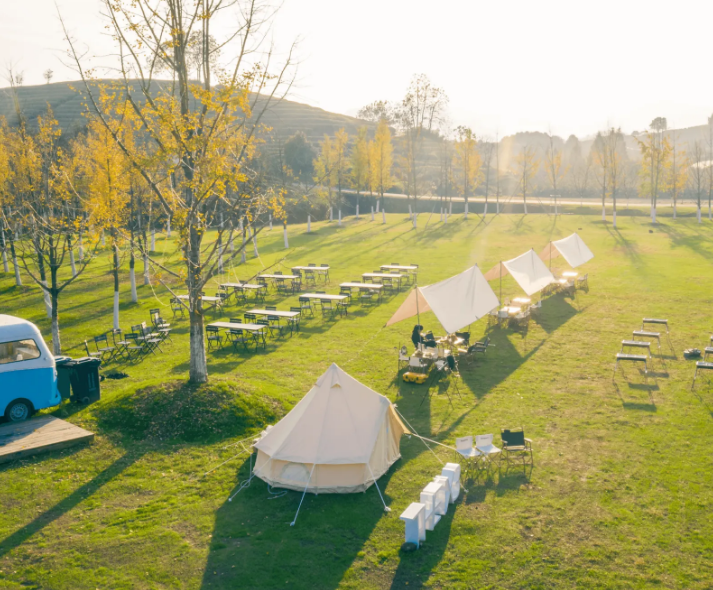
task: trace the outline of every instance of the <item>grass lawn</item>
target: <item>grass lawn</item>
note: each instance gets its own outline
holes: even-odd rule
[[[497,262],[578,231],[597,257],[582,270],[589,273],[590,292],[548,297],[526,334],[501,328],[489,331],[495,346],[462,374],[461,399],[451,390],[452,406],[442,387],[421,406],[424,387],[404,384],[396,374],[397,347],[407,342],[414,321],[383,327],[405,296],[404,291],[369,309],[355,305],[346,319],[307,319],[296,336],[269,340],[267,353],[234,354],[230,349],[209,353],[210,386],[195,390],[170,385],[188,377],[188,320],[171,320],[168,292],[159,286],[139,288],[140,304],[129,305],[128,275],[122,276],[121,327],[148,319],[148,309],[159,306],[176,329],[166,352],[122,369],[129,378],[103,382],[102,400],[86,408],[65,404],[52,413],[98,433],[94,444],[0,466],[0,587],[13,589],[176,588],[256,589],[271,588],[710,588],[713,584],[712,462],[713,394],[704,378],[692,393],[693,362],[682,359],[683,348],[707,346],[713,315],[713,234],[709,223],[663,218],[653,229],[646,217],[620,217],[618,231],[591,216],[500,215],[484,221],[453,218],[446,226],[423,214],[415,232],[404,216],[392,215],[385,226],[366,218],[344,224],[312,223],[312,235],[302,226],[290,226],[290,250],[284,250],[279,229],[260,235],[260,258],[231,269],[230,277],[249,278],[265,265],[331,264],[329,292],[338,292],[338,284],[393,261],[420,263],[419,282],[424,285],[451,276],[477,262],[485,272]],[[227,500],[250,473],[244,454],[202,478],[203,473],[236,455],[235,443],[284,415],[332,362],[394,401],[419,434],[452,445],[457,436],[493,432],[498,445],[500,427],[523,426],[534,447],[535,464],[531,472],[516,468],[467,484],[468,490],[416,553],[400,553],[404,526],[398,517],[441,466],[417,438],[402,438],[400,460],[378,481],[392,512],[385,515],[374,487],[363,494],[306,496],[296,526],[289,527],[301,497],[296,491],[280,495],[257,478],[231,502]],[[112,289],[106,252],[79,282],[68,289],[60,305],[62,336],[67,354],[83,356],[82,340],[111,328]],[[669,318],[672,345],[664,340],[648,379],[629,365],[612,380],[614,354],[645,316]],[[11,275],[0,275],[0,311],[36,321],[47,338],[51,331],[36,287],[14,288]],[[298,304],[296,295],[281,299],[272,293],[268,301],[282,309]],[[504,297],[522,294],[509,276],[503,282]],[[437,333],[442,332],[431,313],[420,322]],[[473,341],[486,332],[485,320],[472,325]],[[173,247],[160,238],[156,250],[169,253]],[[438,458],[451,460],[449,450],[436,448]],[[245,310],[228,307],[224,319]]]

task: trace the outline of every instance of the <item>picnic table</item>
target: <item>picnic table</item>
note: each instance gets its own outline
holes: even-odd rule
[[[340,301],[344,301],[349,297],[346,295],[327,294],[311,293],[301,294],[299,298],[317,299],[321,300]]]
[[[529,304],[531,301],[531,299],[526,297],[517,297],[512,300],[515,303],[523,305]]]
[[[402,281],[402,279],[407,279],[408,275],[396,273],[363,273],[362,276],[363,280],[376,278],[381,279],[395,279],[397,282],[397,288],[400,289]]]
[[[365,289],[369,289],[375,291],[383,291],[383,285],[376,283],[366,283],[350,282],[340,283],[340,287],[351,288]]]
[[[507,315],[516,315],[520,313],[521,313],[522,308],[518,306],[506,306],[506,307],[501,308],[509,314]]]
[[[297,275],[267,274],[258,275],[258,278],[265,279],[270,279],[274,280],[283,279],[290,279],[288,280],[297,279],[301,278]]]
[[[202,296],[201,299],[203,303],[208,303],[215,313],[218,308],[222,306],[223,301],[223,297],[209,296]],[[186,301],[190,299],[188,295],[179,295],[178,299]]]
[[[208,324],[208,326],[220,328],[228,330],[243,330],[251,333],[257,349],[257,347],[261,342],[265,348],[266,344],[266,337],[265,330],[268,326],[258,324],[231,322],[219,321]]]
[[[325,274],[325,275],[329,273],[330,267],[328,266],[294,266],[290,268],[293,271],[297,270],[300,271],[315,271],[320,274]]]
[[[386,270],[407,271],[413,273],[417,272],[419,267],[414,265],[393,265],[390,264],[386,265],[381,265],[379,269]]]
[[[566,271],[562,273],[562,277],[565,278],[576,278],[578,275],[579,274],[575,271]]]
[[[245,313],[247,313],[264,316],[272,316],[284,318],[293,318],[300,315],[300,312],[296,311],[267,310],[263,309],[252,309]]]
[[[219,285],[225,289],[232,289],[235,291],[253,291],[255,294],[255,299],[256,303],[261,296],[260,290],[266,290],[266,285],[259,284],[241,283],[224,283]]]

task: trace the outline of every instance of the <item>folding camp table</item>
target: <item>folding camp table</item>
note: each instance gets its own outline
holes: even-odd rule
[[[264,349],[266,345],[265,329],[267,326],[259,324],[228,322],[220,321],[209,324],[207,326],[221,328],[228,330],[235,329],[240,329],[252,333],[256,347],[262,342]]]
[[[292,272],[298,271],[303,272],[311,271],[316,273],[322,276],[325,282],[329,279],[329,274],[330,266],[293,266],[291,268]]]
[[[218,308],[222,307],[223,297],[206,296],[202,296],[201,299],[203,303],[208,303],[215,313]],[[189,295],[179,295],[177,299],[185,300],[189,300]]]
[[[366,279],[395,279],[397,282],[397,289],[400,290],[402,281],[402,279],[407,279],[409,275],[393,273],[395,274],[385,273],[375,273],[363,273],[362,276],[363,280],[366,281]]]
[[[222,287],[226,289],[231,288],[235,290],[248,291],[254,292],[256,302],[265,294],[260,292],[265,291],[267,287],[264,285],[259,284],[239,283],[225,283],[220,285]]]
[[[340,288],[361,289],[367,289],[371,291],[376,292],[379,298],[379,302],[381,300],[381,296],[383,292],[383,285],[379,284],[369,283],[344,282],[340,284]]]

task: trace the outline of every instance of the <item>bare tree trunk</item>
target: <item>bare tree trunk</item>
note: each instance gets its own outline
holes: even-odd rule
[[[240,223],[240,229],[242,237],[242,243],[241,260],[242,264],[246,262],[246,253],[245,249],[246,245],[246,229],[248,229],[244,226],[244,222],[241,218]]]
[[[190,342],[190,353],[189,380],[194,383],[205,383],[208,379],[208,374],[204,330],[204,323],[201,294],[201,287],[202,265],[200,252],[201,236],[199,228],[191,226],[189,231],[187,252],[184,253],[189,261],[187,279],[187,285],[189,296]]]
[[[151,246],[150,250],[155,253],[156,247],[155,249],[156,243],[155,237],[156,231],[155,233],[155,228],[151,228]]]
[[[15,280],[16,286],[20,287],[22,286],[22,282],[20,273],[20,269],[18,264],[16,252],[14,244],[14,240],[10,240],[10,246],[12,261],[15,276]]]
[[[287,230],[287,223],[285,222],[284,221],[283,230],[284,248],[287,249],[289,248],[289,244]]]
[[[312,215],[308,214],[307,227],[307,233],[311,233],[311,216]]]
[[[70,262],[71,272],[73,277],[76,277],[77,273],[75,260],[73,248],[70,245],[69,250]]]
[[[371,209],[371,220],[373,223],[374,219],[374,207],[372,204]]]
[[[258,249],[256,234],[254,227],[252,229],[252,238],[253,242],[254,254],[255,258],[258,258],[259,254]]]
[[[119,253],[115,235],[113,235],[113,243],[112,247],[113,251],[113,269],[114,289],[113,312],[113,327],[116,331],[120,328],[119,323],[119,272],[118,268],[119,264]]]
[[[52,312],[51,325],[53,349],[53,355],[61,355],[61,343],[58,316],[58,295],[56,287],[53,286],[51,296]],[[53,284],[56,284],[56,280],[53,280]]]
[[[130,247],[130,259],[129,263],[130,271],[131,303],[138,303],[138,298],[136,282],[135,271],[135,263],[134,244],[133,231],[132,233]]]
[[[339,208],[338,213],[338,226],[341,227],[342,225],[342,215],[341,208]]]
[[[9,273],[9,267],[7,255],[7,244],[6,240],[5,231],[4,221],[0,218],[0,246],[2,250],[2,255],[3,269],[4,273]]]
[[[464,213],[464,217],[467,221],[468,217],[468,212],[469,212],[468,208],[469,204],[466,196],[465,205]]]

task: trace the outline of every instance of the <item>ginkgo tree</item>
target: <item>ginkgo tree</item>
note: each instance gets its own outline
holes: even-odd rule
[[[464,216],[467,220],[469,211],[469,196],[474,192],[481,180],[481,157],[477,147],[476,136],[469,127],[459,126],[456,130],[457,135],[454,147],[455,151],[453,162],[457,177],[460,181],[458,183],[458,188],[464,199]]]
[[[104,99],[93,77],[92,63],[87,63],[74,38],[65,29],[70,55],[84,83],[83,91],[93,117],[102,125],[172,222],[183,261],[183,270],[177,274],[151,257],[151,263],[180,278],[186,287],[190,326],[189,380],[200,383],[208,380],[202,292],[208,282],[218,271],[222,253],[220,245],[232,242],[234,225],[222,225],[216,217],[218,203],[236,219],[246,218],[254,226],[261,226],[268,215],[284,216],[278,192],[242,192],[249,177],[248,167],[256,148],[262,118],[267,109],[290,89],[294,71],[290,51],[276,70],[272,51],[263,47],[266,30],[275,12],[273,7],[258,0],[243,2],[227,0],[103,0],[107,24],[116,45],[121,77],[118,96],[139,123],[137,132],[141,137],[141,148],[127,144],[111,123],[123,106]],[[188,54],[200,51],[200,83],[192,83]],[[162,84],[153,79],[159,62],[171,73],[174,82]],[[219,50],[226,66],[220,69],[211,57]],[[210,41],[220,19],[225,35]],[[236,23],[230,31],[225,24],[231,9]],[[215,239],[205,240],[210,229]],[[228,256],[238,256],[239,247]]]

